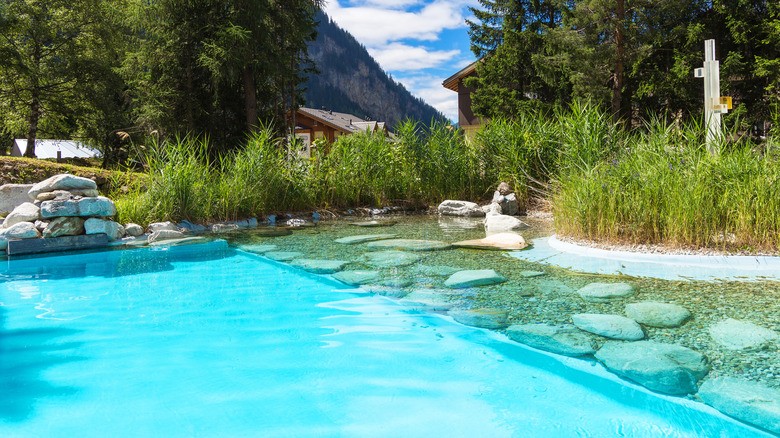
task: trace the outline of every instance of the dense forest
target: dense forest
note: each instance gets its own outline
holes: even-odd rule
[[[30,145],[35,138],[72,138],[88,141],[102,150],[109,162],[118,158],[131,142],[185,135],[207,136],[215,149],[237,147],[261,121],[284,122],[287,109],[301,103],[302,84],[311,66],[306,45],[316,37],[316,13],[321,5],[319,0],[154,0],[3,0],[0,4],[0,139],[5,147],[14,138],[27,138]]]
[[[777,118],[780,99],[780,3],[775,0],[600,0],[580,1],[480,0],[481,7],[471,8],[477,20],[469,22],[472,50],[481,61],[477,66],[478,77],[468,81],[475,89],[474,108],[482,116],[514,118],[528,108],[546,109],[582,98],[598,103],[616,119],[628,124],[652,117],[699,118],[701,113],[703,82],[693,76],[694,69],[703,65],[703,40],[715,38],[717,57],[720,61],[721,94],[733,97],[735,109],[728,115],[732,125],[756,135],[763,135],[767,122]]]
[[[429,125],[432,121],[444,121],[446,117],[422,100],[411,95],[404,86],[390,78],[354,37],[331,21],[327,15],[320,12],[315,20],[319,21],[317,38],[309,44],[308,51],[317,71],[310,74],[305,86],[305,101],[307,106],[316,108],[325,107],[337,111],[387,122],[391,128],[396,126],[407,117]]]

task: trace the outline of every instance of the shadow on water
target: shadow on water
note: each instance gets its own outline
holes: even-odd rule
[[[42,378],[44,371],[50,368],[72,362],[83,360],[83,358],[72,354],[73,350],[79,347],[82,343],[74,342],[57,342],[58,338],[75,334],[78,330],[56,327],[9,330],[2,328],[5,317],[2,308],[0,308],[0,421],[19,422],[28,418],[33,412],[36,402],[42,398],[67,396],[77,393],[77,388],[53,385]]]
[[[236,255],[223,239],[204,243],[180,246],[139,248],[130,250],[108,250],[96,252],[61,253],[54,256],[41,257],[14,258],[0,262],[0,282],[30,279],[60,279],[96,276],[109,278],[153,272],[172,271],[174,262],[199,262],[219,259]]]

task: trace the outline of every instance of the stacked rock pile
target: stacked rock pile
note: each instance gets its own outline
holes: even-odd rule
[[[87,234],[106,234],[111,241],[125,236],[125,227],[109,219],[116,214],[116,207],[110,199],[99,195],[96,183],[89,179],[62,173],[36,184],[27,193],[32,202],[26,202],[16,207],[4,220],[0,229],[0,250],[5,249],[9,240],[39,238],[49,238]]]
[[[470,217],[485,217],[485,227],[488,232],[498,232],[522,229],[529,226],[513,216],[519,214],[518,202],[515,194],[508,183],[502,182],[495,192],[490,204],[482,206],[472,202],[455,200],[445,200],[437,207],[440,215]]]

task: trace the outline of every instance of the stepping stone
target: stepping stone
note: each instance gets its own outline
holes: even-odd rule
[[[488,236],[482,239],[468,240],[453,243],[453,246],[463,248],[494,250],[521,250],[529,247],[524,238],[516,233],[499,233]]]
[[[304,259],[296,259],[289,264],[289,265],[297,267],[309,272],[317,274],[332,274],[342,270],[344,266],[350,263],[349,261],[337,260]]]
[[[437,208],[439,214],[443,215],[454,216],[477,217],[486,216],[478,204],[469,201],[451,200],[445,200]]]
[[[518,273],[519,276],[523,278],[530,278],[542,276],[546,275],[546,273],[541,271],[526,270]]]
[[[731,377],[724,376],[708,379],[703,383],[697,394],[705,403],[726,414],[740,420],[763,428],[776,434],[780,434],[780,391],[752,381]]]
[[[352,236],[341,238],[335,240],[336,243],[349,244],[349,245],[362,243],[381,240],[398,238],[398,234],[375,234],[373,235],[362,235]]]
[[[607,302],[612,299],[621,298],[634,294],[634,288],[630,285],[626,283],[591,283],[578,290],[578,293],[584,300],[592,302]]]
[[[403,298],[409,294],[409,291],[400,288],[384,286],[368,285],[361,286],[361,290],[367,293],[371,293],[386,296],[392,298]]]
[[[730,350],[743,350],[760,349],[767,343],[776,341],[779,335],[774,331],[751,323],[729,318],[710,327],[709,332],[712,338],[720,345]]]
[[[486,214],[485,227],[487,231],[499,232],[523,229],[529,227],[529,225],[512,216],[493,213],[495,214]]]
[[[263,228],[258,228],[252,231],[252,234],[255,235],[265,237],[270,237],[285,236],[293,234],[292,233],[291,229],[286,228],[268,227]]]
[[[420,260],[420,256],[410,253],[402,251],[379,251],[364,254],[364,258],[369,265],[380,268],[406,266],[410,265]]]
[[[618,315],[596,314],[576,314],[571,316],[574,325],[585,331],[613,339],[634,341],[644,338],[644,333],[640,325],[634,320]]]
[[[187,238],[168,240],[159,241],[153,242],[148,245],[151,247],[157,247],[180,246],[194,244],[203,243],[207,241],[207,239],[200,237],[187,237]]]
[[[396,288],[405,288],[409,286],[413,283],[411,280],[404,278],[392,278],[390,279],[386,279],[378,282],[379,285],[391,287]]]
[[[446,266],[436,265],[417,265],[415,271],[418,273],[426,276],[441,277],[448,277],[457,272],[461,271],[463,269]]]
[[[376,271],[344,271],[336,273],[332,276],[341,282],[351,285],[356,286],[364,284],[369,283],[375,282],[379,277],[379,273]]]
[[[258,254],[263,254],[267,252],[276,250],[278,245],[264,244],[243,244],[238,246],[239,249],[250,252]]]
[[[625,310],[626,316],[642,324],[653,327],[666,328],[671,328],[678,327],[692,315],[686,308],[673,304],[653,302],[642,302],[635,303],[627,304]]]
[[[445,282],[445,285],[451,288],[463,288],[498,284],[507,281],[507,279],[491,269],[485,270],[466,270],[457,272],[449,277]]]
[[[366,243],[366,247],[373,249],[377,249],[419,251],[430,251],[450,249],[452,246],[444,242],[439,241],[423,240],[401,239],[391,239]]]
[[[474,309],[452,310],[447,313],[456,321],[465,325],[490,329],[499,329],[507,326],[508,312],[499,309],[487,308]]]
[[[411,291],[404,297],[404,301],[408,304],[416,304],[421,305],[425,310],[438,311],[448,311],[460,303],[452,300],[452,295],[447,291],[442,291],[434,289],[416,289]]]
[[[679,345],[666,344],[649,341],[642,341],[629,343],[610,341],[602,346],[595,354],[595,358],[603,363],[608,369],[616,374],[634,381],[654,391],[674,395],[683,395],[696,392],[697,388],[697,382],[709,372],[710,368],[708,360],[703,354]]]
[[[349,225],[361,227],[376,227],[391,226],[396,224],[396,221],[378,221],[375,220],[371,221],[365,221],[349,223]]]
[[[509,338],[517,342],[542,350],[566,356],[581,356],[595,353],[597,346],[589,336],[572,326],[554,326],[542,324],[526,324],[524,325],[513,325],[508,328],[506,333]]]
[[[284,262],[290,261],[302,255],[303,254],[299,252],[277,251],[270,251],[263,254],[268,258],[275,261]]]

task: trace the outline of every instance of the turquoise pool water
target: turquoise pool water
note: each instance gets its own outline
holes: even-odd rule
[[[442,315],[414,312],[384,297],[362,295],[326,277],[307,274],[258,256],[231,249],[222,240],[202,245],[70,255],[2,262],[0,272],[0,437],[242,436],[275,437],[563,437],[575,436],[686,437],[749,437],[766,435],[694,402],[652,394],[609,375],[592,362],[553,357],[510,342],[501,335],[456,324]]]

